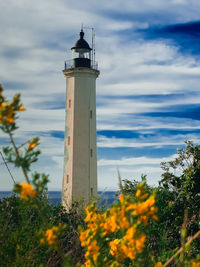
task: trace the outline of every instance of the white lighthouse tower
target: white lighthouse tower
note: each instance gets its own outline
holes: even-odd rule
[[[72,60],[65,62],[65,68],[62,72],[67,79],[66,84],[66,107],[65,132],[64,155],[64,169],[62,193],[62,201],[64,206],[69,209],[74,201],[80,201],[86,204],[92,196],[97,196],[97,163],[96,140],[96,79],[100,73],[97,69],[97,65],[94,61],[94,51],[84,39],[84,33],[82,29],[80,33],[80,38],[71,49],[72,51]]]

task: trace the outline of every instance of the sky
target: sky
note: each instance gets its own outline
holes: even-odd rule
[[[117,169],[119,169],[122,179],[140,180],[141,174],[147,175],[147,182],[152,185],[156,185],[161,178],[162,170],[159,163],[175,158],[178,149],[183,148],[185,140],[190,140],[197,144],[200,140],[200,5],[200,1],[192,0],[109,0],[101,0],[101,2],[94,0],[37,0],[33,1],[21,0],[0,1],[0,82],[5,88],[4,94],[10,99],[15,93],[20,93],[25,107],[27,111],[20,114],[19,127],[14,137],[18,145],[35,136],[40,136],[40,148],[42,152],[38,161],[32,165],[32,169],[49,174],[49,190],[61,190],[62,184],[64,144],[66,82],[62,72],[65,60],[71,59],[71,48],[78,39],[81,26],[95,28],[96,58],[101,73],[97,81],[97,136],[98,158],[98,190],[118,190],[118,184]],[[12,190],[13,184],[5,166],[0,158],[0,190]],[[9,163],[10,169],[15,180],[19,182],[24,180],[22,173]],[[7,138],[1,131],[0,136],[0,149],[9,142]],[[86,39],[91,46],[91,29],[84,28]]]

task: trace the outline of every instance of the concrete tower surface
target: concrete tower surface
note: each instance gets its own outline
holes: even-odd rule
[[[100,73],[97,69],[97,65],[94,61],[94,52],[84,39],[84,33],[82,29],[80,33],[80,38],[71,49],[72,51],[72,60],[65,62],[65,68],[62,72],[67,79],[66,84],[66,109],[65,132],[64,155],[64,169],[62,193],[62,202],[66,209],[69,209],[74,201],[81,201],[86,204],[87,204],[91,196],[97,196],[97,164],[96,141],[96,79]]]

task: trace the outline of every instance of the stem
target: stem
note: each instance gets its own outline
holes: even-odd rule
[[[165,267],[169,265],[183,250],[183,247],[181,247],[167,262],[162,266]],[[185,245],[185,247],[190,245],[191,242],[196,239],[200,236],[200,229],[194,236],[190,237],[188,241]]]
[[[7,169],[15,185],[15,181],[11,172],[6,161],[5,160],[5,159],[2,153],[1,152],[0,150],[0,154]]]
[[[188,219],[188,207],[187,207],[184,212],[184,220],[183,225],[181,231],[181,240],[182,252],[180,254],[180,258],[179,256],[180,261],[180,265],[178,266],[183,266],[185,255],[186,239],[186,231],[187,231],[186,227]],[[188,198],[187,196],[187,200],[188,202]]]
[[[20,158],[18,149],[16,145],[12,136],[11,132],[7,129],[8,131],[9,136],[12,144],[15,150],[17,157],[18,158]],[[21,166],[23,172],[25,177],[28,184],[30,184],[30,181],[26,170]]]
[[[30,142],[30,140],[29,140],[24,143],[18,146],[17,149],[21,148],[22,147],[26,144]]]

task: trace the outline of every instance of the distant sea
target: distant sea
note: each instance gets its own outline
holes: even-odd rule
[[[100,206],[106,205],[104,206],[110,206],[117,198],[115,194],[117,193],[113,191],[104,191],[106,192],[99,191],[98,194],[100,198],[99,203]],[[53,205],[57,205],[57,204],[61,203],[62,192],[60,191],[48,191],[49,198],[49,202],[53,204]],[[10,191],[0,191],[0,199],[2,199],[10,196],[13,193]]]

